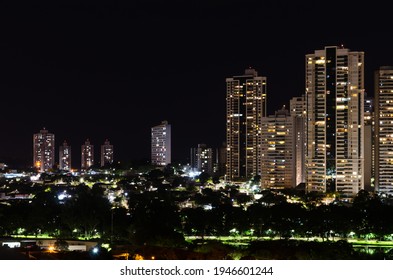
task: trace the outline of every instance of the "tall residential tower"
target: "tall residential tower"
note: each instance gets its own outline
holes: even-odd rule
[[[307,145],[306,144],[306,110],[305,99],[304,95],[300,97],[295,97],[290,100],[290,113],[293,119],[293,132],[295,139],[294,161],[296,173],[295,183],[297,187],[300,184],[305,183],[306,174],[306,170],[305,157]]]
[[[67,143],[65,140],[62,146],[60,146],[59,153],[59,158],[60,170],[69,171],[71,170],[71,148]]]
[[[38,169],[41,172],[45,172],[54,167],[55,159],[55,135],[49,132],[44,127],[40,132],[33,135],[33,163],[34,167]]]
[[[213,149],[206,146],[206,144],[198,144],[198,148],[191,148],[191,168],[192,168],[200,172],[205,172],[211,175],[213,175]]]
[[[113,144],[112,146],[107,138],[103,145],[101,145],[101,167],[102,167],[108,164],[112,164],[113,162],[113,154],[114,156],[113,148]]]
[[[294,123],[294,117],[290,115],[289,111],[284,108],[280,110],[276,111],[274,115],[271,115],[262,119],[262,155],[261,178],[261,188],[290,188],[296,186],[295,146]]]
[[[163,121],[160,125],[155,126],[151,128],[151,161],[152,165],[164,166],[171,163],[171,125],[167,121]]]
[[[261,134],[262,118],[266,116],[266,77],[259,76],[256,70],[250,68],[245,70],[243,75],[231,77],[226,79],[226,103],[227,101],[226,110],[226,131],[227,151],[226,178],[230,181],[243,181],[251,179],[253,176],[261,174],[261,152],[262,138]]]
[[[393,66],[384,66],[375,72],[375,190],[380,192],[393,194]]]
[[[81,168],[85,170],[86,170],[92,166],[94,165],[94,147],[90,142],[88,138],[83,145],[81,147]]]
[[[342,47],[330,46],[322,50],[317,50],[313,53],[306,55],[306,114],[307,122],[306,187],[307,191],[338,191],[344,196],[352,197],[364,188],[364,59],[364,52],[354,52]]]

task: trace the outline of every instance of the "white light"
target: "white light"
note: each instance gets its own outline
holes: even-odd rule
[[[32,181],[36,181],[39,180],[40,176],[40,174],[36,174],[38,175],[34,175],[30,176],[30,180]]]
[[[195,177],[201,174],[201,172],[195,171],[190,171],[188,174],[189,177]]]
[[[4,242],[3,241],[2,246],[8,246],[10,248],[19,248],[21,244],[20,242]]]

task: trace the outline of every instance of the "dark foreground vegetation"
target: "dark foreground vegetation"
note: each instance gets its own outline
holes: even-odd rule
[[[66,251],[60,251],[50,252],[45,250],[20,248],[12,249],[4,247],[0,247],[0,259],[17,260],[35,259],[48,260],[92,260],[96,259],[107,260],[125,259],[170,260],[270,260],[384,260],[393,260],[393,249],[386,250],[382,248],[374,249],[371,253],[364,250],[357,250],[350,244],[344,240],[323,242],[313,241],[285,240],[254,241],[247,246],[237,246],[225,244],[218,241],[207,241],[194,243],[182,248],[172,247],[152,246],[144,245],[140,246],[132,245],[126,245],[116,246],[110,251],[100,248],[99,252],[95,253],[91,250],[86,252]]]

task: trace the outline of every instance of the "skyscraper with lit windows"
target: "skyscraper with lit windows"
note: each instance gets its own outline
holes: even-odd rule
[[[296,186],[296,170],[295,159],[296,155],[295,150],[294,117],[290,115],[290,112],[284,108],[280,110],[276,111],[274,115],[262,118],[262,154],[261,177],[261,188],[290,188]]]
[[[342,47],[329,46],[310,54],[306,55],[306,107],[307,129],[306,180],[306,191],[339,191],[343,196],[352,197],[364,188],[364,56],[364,52],[355,52]]]
[[[197,171],[201,172],[205,172],[211,175],[213,175],[213,149],[206,146],[206,144],[198,144],[198,148],[191,148],[191,168]]]
[[[88,138],[83,145],[81,147],[81,168],[85,170],[86,170],[92,166],[94,165],[94,147],[90,142]]]
[[[109,140],[107,138],[103,145],[101,145],[101,167],[102,167],[108,164],[112,164],[113,162],[114,151],[113,150],[113,145],[111,145]]]
[[[393,66],[384,66],[375,72],[375,150],[375,187],[376,191],[384,193],[393,194]]]
[[[45,172],[54,167],[55,159],[55,135],[49,132],[44,127],[40,132],[33,135],[33,164],[35,168],[41,172]]]
[[[69,171],[71,170],[71,146],[68,145],[66,141],[64,141],[62,146],[60,146],[59,151],[59,160],[60,170]]]
[[[151,128],[151,164],[153,165],[164,166],[171,163],[171,125],[167,121],[163,121],[160,125],[155,126]]]
[[[261,171],[261,146],[262,142],[261,131],[261,125],[262,117],[266,117],[266,77],[259,76],[256,70],[250,68],[245,70],[244,75],[235,76],[226,79],[226,143],[227,147],[226,170],[226,179],[230,181],[243,181],[251,179],[254,175],[260,175]]]

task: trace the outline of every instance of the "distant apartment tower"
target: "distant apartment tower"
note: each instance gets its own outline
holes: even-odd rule
[[[69,171],[71,170],[71,146],[68,145],[66,141],[64,141],[62,146],[60,146],[59,151],[59,158],[60,170]]]
[[[41,172],[45,172],[54,167],[55,161],[55,135],[49,132],[44,127],[40,132],[33,135],[33,161],[34,167],[38,169]]]
[[[262,139],[261,134],[262,118],[266,116],[266,77],[259,76],[256,70],[250,68],[245,70],[243,75],[231,77],[226,79],[226,137],[227,147],[226,170],[226,179],[230,181],[245,181],[251,179],[253,176],[261,174],[261,151]]]
[[[322,50],[317,50],[312,54],[306,55],[306,116],[307,120],[306,191],[337,191],[347,197],[352,197],[364,188],[364,66],[364,53],[351,51],[343,47],[329,46]]]
[[[295,145],[294,155],[296,176],[295,183],[296,181],[296,186],[302,183],[305,183],[306,177],[306,170],[305,157],[307,145],[306,144],[306,108],[305,99],[304,95],[300,97],[295,97],[290,100],[290,113],[293,118],[293,130]]]
[[[295,146],[294,127],[294,117],[291,116],[288,110],[284,107],[283,109],[276,111],[274,115],[262,118],[262,152],[261,156],[262,161],[261,170],[261,188],[289,188],[297,186],[296,185]]]
[[[112,164],[113,162],[113,158],[114,154],[113,145],[111,145],[109,140],[107,138],[103,145],[101,145],[101,167],[102,167],[108,164]]]
[[[81,147],[81,168],[85,170],[86,170],[92,166],[94,165],[94,147],[90,142],[88,138],[83,145]]]
[[[375,190],[382,193],[393,194],[393,66],[384,66],[375,72],[375,137],[376,135],[375,144]]]
[[[167,121],[163,121],[160,125],[155,126],[151,128],[151,161],[152,165],[164,166],[171,163],[171,125]]]
[[[198,144],[198,147],[194,148],[191,148],[191,168],[200,172],[205,172],[211,175],[213,175],[213,152],[212,148],[207,147],[206,144]]]

